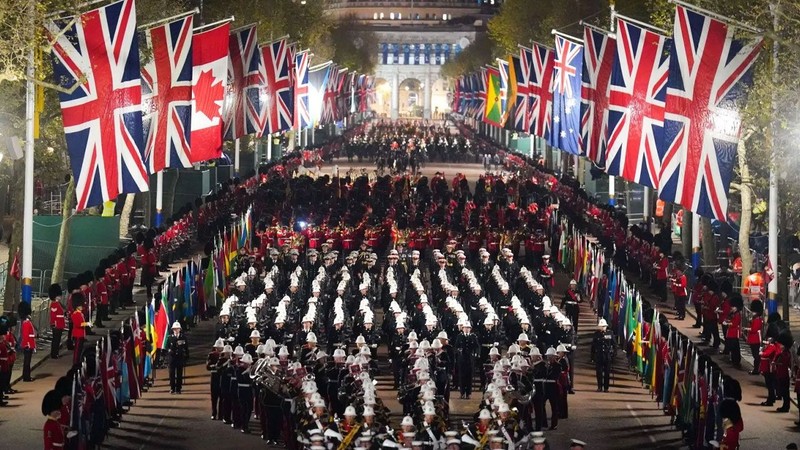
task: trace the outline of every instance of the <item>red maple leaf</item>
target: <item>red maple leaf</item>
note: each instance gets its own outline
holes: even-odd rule
[[[210,70],[202,71],[193,89],[196,105],[196,111],[203,113],[207,118],[212,119],[220,116],[221,103],[220,99],[224,98],[224,87],[221,81],[215,78]]]

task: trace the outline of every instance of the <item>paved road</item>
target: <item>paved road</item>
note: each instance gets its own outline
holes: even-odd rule
[[[569,419],[561,421],[558,431],[546,432],[553,449],[567,448],[570,437],[588,441],[591,449],[683,449],[680,433],[675,430],[647,391],[625,367],[624,356],[620,354],[615,364],[613,385],[609,393],[595,393],[594,368],[589,362],[590,335],[597,320],[585,304],[580,317],[580,334],[576,356],[576,394],[570,396]],[[210,421],[208,377],[203,364],[205,355],[212,342],[212,322],[204,322],[190,334],[192,360],[186,371],[187,384],[182,395],[170,395],[165,371],[158,372],[156,385],[139,400],[124,417],[120,427],[112,431],[105,444],[114,449],[172,448],[177,449],[231,449],[262,445],[258,421],[251,421],[252,435],[243,435],[218,421]],[[57,360],[47,360],[33,372],[37,381],[15,385],[21,392],[14,397],[9,408],[0,409],[0,431],[3,435],[3,448],[35,448],[41,445],[41,427],[43,420],[39,410],[42,396],[69,367],[68,357]],[[743,381],[745,424],[743,448],[782,448],[796,436],[792,421],[798,413],[780,415],[764,408],[751,406],[759,402],[761,389],[753,376],[740,372],[737,377]],[[379,376],[379,394],[393,413],[393,421],[398,422],[401,409],[391,388],[388,373]],[[470,401],[460,400],[455,392],[451,399],[451,409],[456,416],[467,416],[475,412],[478,402],[477,394]],[[460,171],[476,176],[484,170],[478,166],[430,166],[425,171],[444,170],[449,177]],[[565,275],[558,275],[558,292],[562,292],[568,281]],[[691,328],[685,331],[690,336],[695,334]],[[554,295],[557,302],[561,295]]]

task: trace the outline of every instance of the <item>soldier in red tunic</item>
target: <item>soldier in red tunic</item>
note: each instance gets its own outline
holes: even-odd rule
[[[62,450],[66,442],[66,438],[64,430],[60,422],[62,401],[61,396],[56,390],[51,390],[44,396],[42,404],[42,414],[47,418],[43,427],[44,450]]]
[[[22,319],[20,336],[21,340],[21,347],[23,351],[23,374],[22,381],[29,382],[33,381],[31,374],[31,362],[33,353],[36,351],[36,330],[30,318],[31,308],[30,304],[26,302],[21,302],[19,306],[19,314]]]
[[[48,295],[50,300],[49,311],[49,322],[52,333],[51,349],[50,356],[53,359],[57,359],[61,342],[61,338],[66,325],[64,306],[61,304],[62,292],[61,288],[59,284],[52,284],[48,290]]]

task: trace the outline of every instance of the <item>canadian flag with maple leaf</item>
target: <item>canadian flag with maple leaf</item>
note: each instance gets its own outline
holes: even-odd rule
[[[192,145],[190,159],[193,163],[221,158],[223,129],[222,114],[227,86],[228,41],[229,31],[229,22],[210,29],[194,33],[192,43],[193,76],[192,127],[191,141]]]

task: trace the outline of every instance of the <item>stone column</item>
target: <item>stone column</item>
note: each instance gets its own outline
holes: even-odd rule
[[[424,77],[423,98],[423,119],[431,119],[432,111],[431,112],[432,94],[431,77],[430,73],[426,73]]]
[[[391,119],[394,120],[398,119],[399,115],[399,75],[396,71],[392,76],[391,89],[392,89],[391,96]]]

